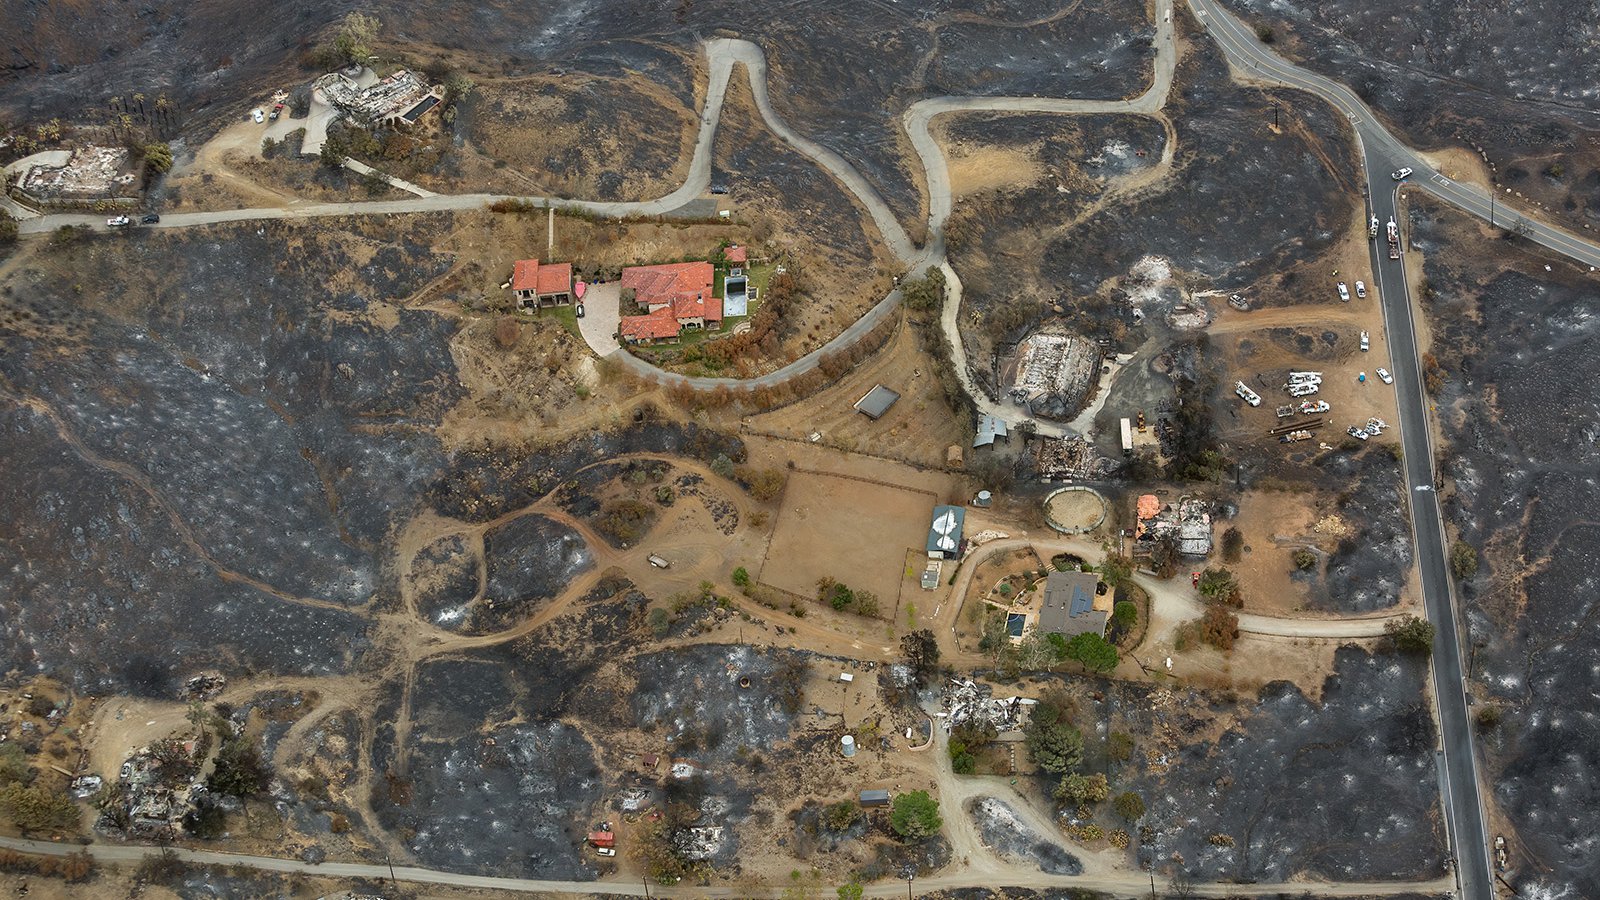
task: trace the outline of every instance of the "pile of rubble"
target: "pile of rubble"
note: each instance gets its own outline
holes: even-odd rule
[[[1176,503],[1161,505],[1154,495],[1142,495],[1138,502],[1138,521],[1135,532],[1136,547],[1147,548],[1157,541],[1170,537],[1176,541],[1179,552],[1185,555],[1201,557],[1209,555],[1212,547],[1211,503],[1201,498],[1181,497]]]
[[[1052,418],[1070,418],[1081,406],[1103,357],[1099,344],[1081,336],[1051,331],[1042,331],[1030,335],[1018,344],[1015,355],[1002,363],[1002,380],[1010,383],[1010,398],[1034,415]]]
[[[428,98],[443,96],[440,87],[431,87],[409,70],[402,69],[369,86],[362,87],[341,72],[329,73],[316,80],[314,87],[337,110],[366,126],[383,123],[391,123],[396,118],[406,116]]]
[[[1034,458],[1036,471],[1044,481],[1067,481],[1098,478],[1108,473],[1114,466],[1113,462],[1099,455],[1089,442],[1081,438],[1042,439],[1035,443]]]
[[[1024,697],[994,698],[992,686],[968,680],[951,679],[941,693],[941,710],[937,715],[943,722],[944,729],[948,732],[961,725],[972,724],[988,724],[999,734],[1019,730],[1024,723],[1027,712],[1037,701]]]

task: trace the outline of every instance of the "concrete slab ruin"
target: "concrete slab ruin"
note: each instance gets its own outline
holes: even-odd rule
[[[39,154],[39,161],[29,166],[17,179],[16,188],[26,199],[41,204],[86,202],[134,196],[137,192],[137,174],[132,166],[130,152],[126,148],[89,145],[72,151],[64,157],[59,153]]]

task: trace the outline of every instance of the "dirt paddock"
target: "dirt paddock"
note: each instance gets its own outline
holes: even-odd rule
[[[799,468],[790,475],[758,581],[804,596],[814,596],[819,578],[832,577],[856,589],[867,589],[877,594],[886,610],[892,610],[902,580],[907,548],[922,549],[937,496],[930,491]]]

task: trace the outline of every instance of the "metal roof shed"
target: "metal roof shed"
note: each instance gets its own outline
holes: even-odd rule
[[[853,405],[856,410],[875,420],[879,419],[901,396],[896,392],[879,384],[873,387],[870,391]]]
[[[860,791],[859,801],[862,806],[879,806],[888,805],[890,801],[890,795],[888,790],[880,789],[873,789]]]

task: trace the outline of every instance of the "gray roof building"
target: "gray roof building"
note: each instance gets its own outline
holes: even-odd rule
[[[890,794],[888,790],[880,789],[871,789],[861,791],[859,795],[859,801],[862,806],[876,806],[887,805],[890,801]]]
[[[1008,425],[1003,419],[988,413],[979,414],[977,430],[973,443],[973,448],[992,446],[999,439],[1008,439]]]
[[[1043,634],[1057,633],[1069,637],[1088,632],[1104,636],[1108,619],[1107,611],[1093,609],[1099,578],[1094,572],[1050,572],[1046,582],[1043,604],[1039,614],[1038,630]]]
[[[898,393],[879,384],[874,386],[870,391],[853,405],[856,410],[875,420],[880,418],[901,397]]]

